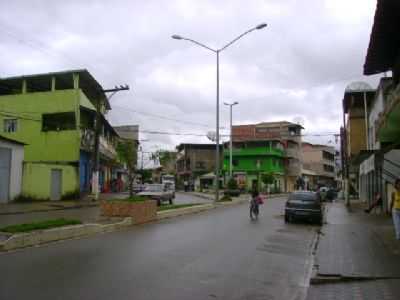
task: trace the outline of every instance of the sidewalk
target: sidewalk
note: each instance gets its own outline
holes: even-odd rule
[[[390,216],[364,213],[364,204],[353,201],[350,213],[341,201],[327,205],[327,224],[322,228],[318,245],[315,255],[316,279],[320,282],[326,281],[330,283],[311,285],[308,294],[307,300],[322,299],[400,299],[400,241],[395,240],[393,224]]]

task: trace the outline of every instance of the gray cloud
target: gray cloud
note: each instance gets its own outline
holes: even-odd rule
[[[195,39],[213,47],[220,47],[240,33],[262,22],[268,22],[268,28],[250,34],[221,54],[221,102],[235,100],[241,102],[234,110],[234,123],[239,124],[284,119],[290,121],[297,117],[302,117],[307,132],[338,132],[341,121],[341,101],[345,87],[350,81],[364,79],[375,85],[377,78],[362,78],[361,73],[373,19],[375,0],[326,0],[298,1],[294,0],[214,1],[175,0],[167,1],[130,1],[126,0],[104,1],[77,1],[15,0],[2,4],[0,11],[0,33],[2,37],[0,63],[0,76],[17,75],[86,67],[104,87],[128,83],[132,89],[114,96],[111,103],[115,106],[108,118],[115,124],[138,124],[144,129],[171,132],[205,134],[215,126],[215,54],[183,41],[172,40],[170,36],[175,33]],[[150,140],[143,147],[165,147],[170,149],[180,142],[207,142],[206,137],[154,135],[143,133],[142,137]],[[128,109],[156,114],[171,118],[209,125],[207,127],[169,121],[132,112]],[[221,104],[221,125],[228,126],[228,109]],[[333,137],[319,138],[326,142]]]

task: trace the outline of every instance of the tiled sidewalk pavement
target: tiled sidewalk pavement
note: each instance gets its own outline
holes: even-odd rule
[[[351,278],[349,282],[338,281],[337,283],[311,285],[308,294],[307,300],[322,299],[400,299],[400,242],[395,240],[392,222],[390,217],[384,215],[364,214],[361,203],[353,203],[352,212],[348,212],[342,202],[328,204],[327,223],[323,228],[317,250],[315,263],[318,269],[318,275],[324,277],[324,275],[339,275]],[[381,278],[388,277],[397,279],[386,279],[359,281],[355,280],[357,276],[371,278],[369,277]]]
[[[311,286],[308,293],[307,300],[373,300],[396,300],[400,299],[400,280],[396,279],[397,280],[383,280],[365,281],[342,283],[315,285]]]

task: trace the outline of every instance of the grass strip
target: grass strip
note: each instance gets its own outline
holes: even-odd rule
[[[162,211],[176,209],[182,208],[196,206],[203,205],[206,203],[193,203],[191,204],[181,204],[163,205],[158,207],[158,211]]]
[[[106,201],[108,202],[143,202],[147,200],[149,200],[149,198],[145,196],[133,196],[131,197],[119,199],[112,199]]]
[[[60,218],[58,219],[54,219],[42,221],[12,225],[0,228],[0,232],[14,233],[18,233],[29,232],[37,230],[41,230],[60,227],[69,225],[73,225],[82,224],[82,222],[78,220]]]

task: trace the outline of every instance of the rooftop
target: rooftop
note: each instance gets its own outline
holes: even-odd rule
[[[398,33],[400,26],[400,1],[396,0],[378,0],[371,35],[364,66],[364,75],[373,75],[391,70],[400,49],[400,36]]]
[[[51,91],[51,80],[54,76],[56,80],[56,90],[73,89],[73,79],[72,74],[79,74],[79,88],[82,89],[86,96],[93,101],[100,99],[105,101],[107,109],[111,109],[110,105],[102,87],[92,75],[85,69],[77,69],[75,70],[67,70],[63,71],[46,73],[4,77],[0,78],[0,96],[3,95],[17,94],[22,92],[22,82],[26,79],[28,91],[35,92]]]

